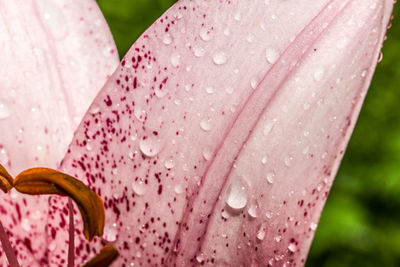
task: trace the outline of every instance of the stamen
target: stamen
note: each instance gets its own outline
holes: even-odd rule
[[[1,164],[0,165],[0,189],[6,193],[14,186],[12,186],[13,182],[13,178],[11,176]]]
[[[16,256],[13,249],[12,248],[10,242],[6,233],[1,222],[0,223],[0,240],[3,247],[3,249],[8,260],[10,267],[20,267]]]
[[[90,190],[85,184],[73,177],[55,170],[46,168],[33,168],[21,172],[14,180],[14,187],[18,191],[22,193],[34,195],[47,194],[51,194],[66,195],[73,199],[80,211],[84,225],[83,233],[90,242],[96,235],[102,237],[105,220],[105,217],[103,201],[95,192]]]
[[[107,245],[101,249],[98,255],[97,255],[89,261],[82,266],[85,267],[107,267],[111,265],[113,261],[115,261],[119,255],[119,254],[118,250],[113,246],[111,245]]]
[[[74,243],[74,223],[73,206],[72,201],[69,197],[68,201],[69,211],[69,236],[68,255],[68,267],[74,267],[75,246]]]

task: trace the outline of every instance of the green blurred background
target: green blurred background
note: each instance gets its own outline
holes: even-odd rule
[[[383,50],[384,60],[379,64],[372,84],[355,130],[321,218],[306,266],[400,266],[400,122],[400,89],[400,18],[396,19],[400,11],[400,5],[396,4],[394,25],[389,31]],[[123,56],[129,48],[145,29],[151,25],[163,12],[175,2],[174,0],[97,0],[109,24],[114,36],[120,55]]]

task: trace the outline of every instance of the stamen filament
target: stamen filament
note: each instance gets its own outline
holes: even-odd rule
[[[68,255],[68,267],[74,267],[75,246],[74,243],[74,223],[73,206],[71,198],[68,199],[69,213],[69,236]]]
[[[12,248],[10,242],[6,233],[0,220],[0,240],[3,247],[3,251],[4,251],[8,260],[10,267],[20,267],[19,263],[13,249]]]

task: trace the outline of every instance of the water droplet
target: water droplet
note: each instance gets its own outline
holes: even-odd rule
[[[48,246],[49,251],[54,251],[57,247],[57,242],[56,241],[52,241]]]
[[[100,107],[96,105],[92,105],[89,112],[94,115],[95,114],[99,113],[100,111]]]
[[[214,92],[214,88],[210,86],[206,87],[206,92],[209,94],[213,94]]]
[[[166,33],[163,38],[163,43],[167,45],[171,44],[172,42],[172,36],[168,33]]]
[[[0,151],[0,164],[4,165],[4,166],[8,164],[9,160],[9,156],[8,153],[5,148],[1,148]]]
[[[185,191],[183,186],[179,184],[175,185],[174,189],[175,193],[179,195],[180,194],[181,194]]]
[[[234,89],[233,87],[228,87],[225,89],[226,93],[231,94],[233,93]]]
[[[264,222],[259,226],[259,228],[256,235],[257,239],[261,241],[264,240],[265,236],[266,236],[267,228],[267,224],[268,223]]]
[[[269,211],[267,211],[266,214],[265,213],[267,219],[271,219],[273,215],[273,212]]]
[[[270,172],[266,174],[266,179],[269,184],[273,184],[274,182],[275,173],[271,172]]]
[[[174,53],[171,57],[171,63],[173,67],[177,68],[179,65],[181,57],[179,54]]]
[[[203,151],[203,158],[206,160],[210,160],[212,158],[213,152],[211,148],[210,147],[206,147]]]
[[[174,16],[174,18],[178,20],[182,18],[183,16],[183,14],[179,12],[177,12]]]
[[[278,243],[282,240],[282,236],[280,235],[278,235],[274,237],[274,240]]]
[[[225,36],[229,36],[230,34],[230,29],[228,28],[226,28],[223,33],[224,33]]]
[[[151,137],[143,138],[141,139],[139,143],[139,147],[141,151],[145,156],[149,157],[153,157],[157,155],[160,152],[161,148],[161,140],[150,136]]]
[[[252,78],[250,82],[251,87],[254,89],[256,89],[258,85],[258,82],[256,78]]]
[[[249,206],[248,210],[247,210],[250,217],[255,218],[257,218],[259,214],[259,203],[258,205],[257,201],[253,200],[251,204]]]
[[[201,120],[200,125],[201,129],[205,131],[210,131],[212,128],[212,120],[209,118],[205,118]]]
[[[10,111],[8,107],[8,106],[3,103],[0,103],[0,120],[3,119],[5,119],[9,117],[10,115]]]
[[[204,27],[202,28],[201,29],[199,34],[201,38],[203,41],[207,41],[211,39],[212,37],[212,31]]]
[[[255,37],[254,36],[254,35],[250,33],[249,35],[248,33],[246,40],[250,43],[252,43],[253,42]]]
[[[221,65],[226,63],[227,61],[227,56],[225,52],[221,51],[218,51],[214,53],[213,58],[213,62],[217,65]]]
[[[135,181],[131,184],[132,189],[136,195],[141,196],[145,194],[146,190],[146,188],[144,182],[140,179],[139,179]]]
[[[226,204],[231,208],[236,211],[240,211],[246,207],[248,199],[248,190],[247,185],[243,179],[239,177],[239,178],[235,179],[229,187],[228,192],[228,194],[226,200]]]
[[[175,164],[174,160],[173,159],[169,159],[165,161],[164,164],[165,168],[170,169],[174,168]]]
[[[93,147],[90,142],[87,142],[86,146],[85,147],[87,151],[92,151],[93,149]]]
[[[272,64],[276,62],[279,57],[279,53],[276,50],[268,48],[267,50],[266,48],[266,58],[268,62]]]
[[[144,110],[139,106],[135,106],[134,109],[134,114],[137,119],[142,122],[146,120],[146,115],[147,117],[146,111]]]
[[[196,257],[196,261],[199,263],[202,263],[204,261],[204,257],[203,253],[199,253]]]
[[[21,223],[21,225],[22,229],[28,232],[31,230],[31,226],[29,222],[29,219],[24,218]]]
[[[293,157],[291,156],[287,156],[286,158],[285,156],[284,162],[285,166],[290,167],[293,160]]]
[[[112,226],[106,225],[104,228],[104,232],[103,237],[106,241],[111,242],[115,242],[117,239],[117,230],[115,226],[113,224]]]
[[[277,121],[277,119],[273,119],[269,121],[264,125],[263,133],[266,137],[268,135]]]
[[[317,224],[315,223],[311,223],[310,225],[310,229],[313,231],[315,231],[317,228]]]
[[[241,19],[241,15],[238,11],[234,16],[234,18],[236,21],[240,21]]]
[[[264,155],[261,160],[261,162],[264,166],[266,164],[268,159],[266,155]]]
[[[200,57],[204,56],[205,52],[206,52],[205,49],[199,46],[194,46],[193,49],[193,53],[196,57]]]
[[[325,70],[322,66],[321,68],[318,68],[314,73],[314,78],[316,81],[320,81],[324,78]]]
[[[290,244],[288,246],[288,250],[294,253],[295,252],[297,251],[297,244],[296,246],[295,242],[290,242]]]

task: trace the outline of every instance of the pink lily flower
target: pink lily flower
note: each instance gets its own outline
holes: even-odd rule
[[[20,71],[7,74],[7,79],[17,73],[30,77],[3,81],[9,85],[26,83],[22,88],[42,89],[44,94],[55,86],[57,93],[36,100],[19,96],[0,107],[3,129],[10,129],[2,140],[8,166],[12,173],[33,164],[44,164],[54,168],[63,157],[61,170],[82,180],[103,198],[106,210],[105,235],[88,244],[81,234],[75,236],[76,251],[75,265],[79,266],[97,253],[107,243],[115,244],[121,254],[114,266],[181,266],[204,265],[229,266],[295,266],[304,265],[319,217],[356,120],[378,59],[394,0],[215,1],[183,0],[174,5],[139,38],[94,100],[76,130],[66,155],[62,157],[74,129],[96,92],[77,98],[84,87],[100,88],[108,75],[115,68],[115,50],[107,29],[93,2],[87,1],[58,7],[52,2],[32,7],[39,24],[23,22],[39,41],[49,40],[51,55],[46,63],[38,64],[47,68],[41,80]],[[53,196],[48,207],[46,198],[20,199],[12,194],[2,197],[1,206],[6,214],[2,220],[23,265],[65,266],[68,240],[68,215],[66,200]],[[19,154],[17,133],[23,117],[31,118],[24,125],[22,134],[33,139],[25,160]],[[93,15],[103,33],[96,38],[87,21]],[[76,37],[91,45],[68,52],[76,43]],[[10,9],[1,2],[0,8],[9,12],[20,4],[10,3]],[[70,63],[72,55],[79,66],[78,73]],[[39,210],[38,220],[34,223],[36,211],[32,214],[32,208]],[[8,65],[14,64],[15,56],[9,56]],[[75,216],[75,224],[81,224],[80,216]],[[38,67],[24,66],[31,72]],[[44,113],[35,118],[36,109]],[[18,28],[19,38],[26,37]],[[11,105],[22,102],[19,107]]]

